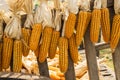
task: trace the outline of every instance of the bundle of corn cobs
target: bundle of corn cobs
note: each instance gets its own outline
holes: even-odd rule
[[[13,0],[15,1],[8,0],[10,10],[12,14],[11,18],[8,23],[7,22],[4,31],[3,28],[3,23],[4,21],[3,16],[0,11],[0,71],[4,71],[8,68],[10,67],[12,72],[20,72],[22,67],[22,56],[26,57],[27,56],[29,55],[30,50],[34,52],[39,62],[42,63],[48,58],[52,59],[55,57],[57,48],[59,49],[59,63],[60,71],[64,73],[67,71],[68,67],[68,50],[70,53],[70,55],[74,63],[78,63],[78,48],[83,40],[83,38],[87,29],[89,29],[88,26],[90,23],[90,38],[93,43],[97,43],[99,37],[100,27],[102,28],[102,32],[104,41],[108,43],[109,42],[110,42],[111,48],[115,49],[118,43],[120,36],[119,34],[120,32],[119,26],[120,18],[119,12],[116,12],[116,14],[113,20],[112,30],[111,37],[110,34],[110,28],[109,11],[107,7],[106,2],[102,4],[101,0],[95,0],[94,4],[94,9],[91,13],[90,6],[90,1],[88,0],[81,0],[80,6],[78,10],[77,0],[68,0],[68,4],[67,6],[62,4],[57,0],[57,2],[55,1],[55,7],[54,9],[50,9],[47,4],[47,0],[41,0],[40,4],[33,12],[33,1],[31,0]],[[27,14],[25,22],[21,20],[21,11]],[[101,7],[101,4],[105,6]],[[25,24],[21,25],[21,22]]]

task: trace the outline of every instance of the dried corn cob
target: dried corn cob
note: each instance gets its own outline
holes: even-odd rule
[[[49,56],[52,60],[54,58],[56,53],[58,41],[60,36],[60,32],[58,31],[53,31],[52,36],[52,37],[50,45],[49,54]]]
[[[78,50],[75,40],[75,34],[73,34],[69,40],[69,44],[70,54],[72,59],[74,63],[77,63],[78,59]]]
[[[100,20],[101,22],[101,10],[99,9],[94,9],[92,13],[91,25],[90,32],[90,36],[91,40],[93,43],[97,43],[98,41],[100,28],[100,22],[101,24]]]
[[[86,28],[86,30],[90,22],[91,18],[91,12],[87,12],[87,17]]]
[[[72,35],[74,31],[76,20],[76,15],[72,13],[70,13],[66,22],[65,27],[65,36],[68,38],[70,38]]]
[[[2,71],[2,54],[3,44],[4,43],[0,42],[0,71]]]
[[[67,71],[68,65],[68,41],[65,37],[61,37],[59,40],[59,45],[58,43],[59,51],[59,63],[60,71],[64,73]]]
[[[12,54],[13,43],[13,39],[9,38],[3,38],[3,48],[2,61],[2,69],[6,69],[9,68]]]
[[[39,57],[39,61],[40,63],[44,62],[47,56],[47,54],[49,50],[51,39],[52,35],[52,31],[53,31],[52,27],[45,27],[43,32],[42,41],[40,48]]]
[[[34,51],[35,56],[38,57],[39,52],[40,48],[38,47],[36,51]]]
[[[22,28],[22,35],[24,40],[27,45],[29,45],[29,41],[30,35],[31,30],[29,29]],[[27,56],[29,54],[29,50],[27,46],[26,48],[26,45],[23,44],[23,56]]]
[[[87,12],[87,19],[86,26],[84,31],[84,35],[85,33],[87,28],[90,22],[91,18],[91,12]]]
[[[39,43],[42,30],[42,24],[34,24],[33,28],[30,39],[30,44],[29,45],[31,50],[35,51],[37,48]]]
[[[20,72],[22,67],[22,41],[20,40],[16,40],[14,41],[13,54],[13,72]]]
[[[120,37],[120,15],[115,15],[113,19],[112,30],[111,34],[111,38],[110,45],[111,49],[115,49],[119,41]]]
[[[86,22],[87,24],[87,12],[83,11],[80,11],[79,14],[78,22],[76,32],[76,44],[78,47],[81,43],[85,32],[86,26],[87,28]]]
[[[102,30],[103,38],[105,42],[109,42],[110,38],[110,25],[109,12],[108,8],[104,8],[102,9],[101,10],[101,21],[102,27],[101,25]]]

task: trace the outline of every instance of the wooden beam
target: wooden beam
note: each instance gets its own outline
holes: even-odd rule
[[[95,46],[96,50],[100,50],[110,48],[110,47],[109,43],[101,43],[96,45]]]
[[[0,72],[0,80],[32,80],[30,79],[35,80],[51,80],[49,78],[42,76],[35,75],[31,74],[20,73],[8,72]]]
[[[118,44],[118,45],[114,53],[112,54],[114,67],[116,78],[116,80],[120,80],[120,40]]]
[[[116,80],[120,80],[120,40],[119,42],[116,49],[115,50],[115,51],[112,55],[114,67],[115,72]],[[111,26],[112,27],[113,18],[115,14],[114,9],[114,0],[108,0],[107,3],[109,5],[107,5],[109,9],[110,14],[110,18]],[[111,27],[111,29],[112,29],[112,28]]]
[[[50,77],[49,75],[49,71],[48,66],[47,59],[42,63],[41,63],[38,61],[37,60],[38,64],[39,72],[41,76]]]
[[[97,61],[96,56],[96,52],[94,44],[91,42],[90,37],[90,28],[88,28],[85,34],[85,38],[84,36],[85,42],[85,50],[87,61],[88,68],[89,78],[91,80],[99,80],[98,71]]]
[[[99,80],[98,69],[97,63],[96,54],[95,45],[91,42],[90,37],[90,24],[85,34],[84,40],[85,42],[85,47],[87,62],[88,67],[89,79],[92,80]],[[91,0],[90,4],[91,8],[91,10],[93,10],[94,0]]]
[[[68,57],[68,69],[66,73],[65,74],[65,80],[76,80],[74,67],[74,64],[70,55],[70,51],[67,52],[69,52]]]

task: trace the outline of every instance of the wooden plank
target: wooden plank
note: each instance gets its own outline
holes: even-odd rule
[[[103,44],[99,44],[95,46],[96,50],[100,50],[110,48],[110,47],[109,43],[101,43]]]
[[[0,72],[0,80],[51,80],[49,78],[41,76],[29,74],[21,73],[7,72]]]
[[[85,48],[87,61],[88,69],[89,76],[90,80],[99,80],[98,71],[97,61],[96,56],[96,52],[94,44],[91,42],[90,37],[90,28],[88,28],[85,34],[85,38],[84,36],[85,42]]]
[[[69,52],[68,57],[68,69],[66,73],[65,74],[65,80],[76,80],[74,67],[74,64],[70,55],[70,51],[67,52]]]
[[[116,80],[120,80],[120,40],[117,47],[118,48],[116,48],[114,53],[112,54],[114,67],[115,72]],[[108,0],[107,2],[110,14],[110,16],[111,26],[112,27],[112,23],[114,15],[115,15],[114,10],[114,0]],[[111,29],[112,29],[112,28],[111,28]]]
[[[48,66],[47,59],[42,63],[41,64],[38,60],[39,72],[41,76],[49,77],[49,71]]]
[[[112,54],[114,67],[116,78],[116,80],[120,80],[120,40],[118,44],[118,45],[114,53]]]
[[[84,40],[85,42],[85,47],[87,62],[88,67],[89,79],[92,80],[99,80],[98,72],[98,68],[97,63],[96,54],[95,45],[91,42],[90,37],[90,24],[85,34]],[[93,9],[94,1],[95,0],[91,0],[90,4],[91,10]]]

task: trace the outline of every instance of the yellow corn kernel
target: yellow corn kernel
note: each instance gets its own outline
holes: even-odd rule
[[[50,44],[49,55],[47,55],[51,58],[49,59],[53,59],[55,56],[57,48],[58,42],[60,36],[60,32],[58,31],[53,31],[52,36],[51,43]]]
[[[20,40],[16,40],[14,41],[13,54],[13,72],[20,72],[22,67],[22,52],[23,54],[22,49],[22,41]]]
[[[75,34],[73,34],[69,40],[67,41],[69,41],[69,45],[70,53],[72,59],[74,63],[77,63],[78,61],[78,50],[75,40]]]
[[[3,38],[3,48],[2,61],[2,69],[5,69],[9,68],[12,55],[13,43],[13,39],[9,38]]]
[[[76,15],[72,13],[70,13],[66,22],[65,27],[65,36],[68,38],[70,38],[72,35],[74,31],[76,20]]]
[[[2,56],[3,44],[4,43],[0,42],[0,71],[2,71]]]
[[[83,11],[80,11],[79,14],[77,27],[76,32],[76,44],[78,47],[81,43],[84,36],[85,31],[87,24],[86,26],[87,21],[87,17],[88,19],[87,15],[88,17],[87,12]]]
[[[101,10],[99,9],[94,9],[92,13],[91,25],[90,32],[90,38],[93,43],[97,43],[98,41],[100,29],[101,21]]]
[[[68,67],[68,41],[65,37],[61,37],[59,40],[59,45],[58,43],[59,51],[59,63],[60,71],[64,73],[67,71]]]
[[[115,49],[116,48],[120,38],[120,15],[115,15],[113,19],[112,29],[111,36],[110,45],[111,49]]]
[[[109,12],[108,8],[104,8],[102,9],[101,10],[101,21],[102,27],[101,25],[102,30],[103,38],[105,42],[109,42],[110,40],[110,23]]]
[[[30,40],[30,44],[29,45],[31,50],[35,51],[37,49],[40,39],[40,38],[42,31],[42,24],[34,24],[33,27],[31,34]]]
[[[40,46],[39,59],[40,64],[41,63],[44,62],[47,56],[48,51],[49,53],[50,41],[51,43],[52,34],[53,30],[52,27],[45,27],[43,31],[42,40],[42,42]]]
[[[29,29],[22,28],[22,35],[23,39],[28,46],[29,44],[29,42],[31,30]],[[26,57],[29,53],[29,49],[30,48],[26,47],[27,46],[23,44],[23,56],[25,56]]]

